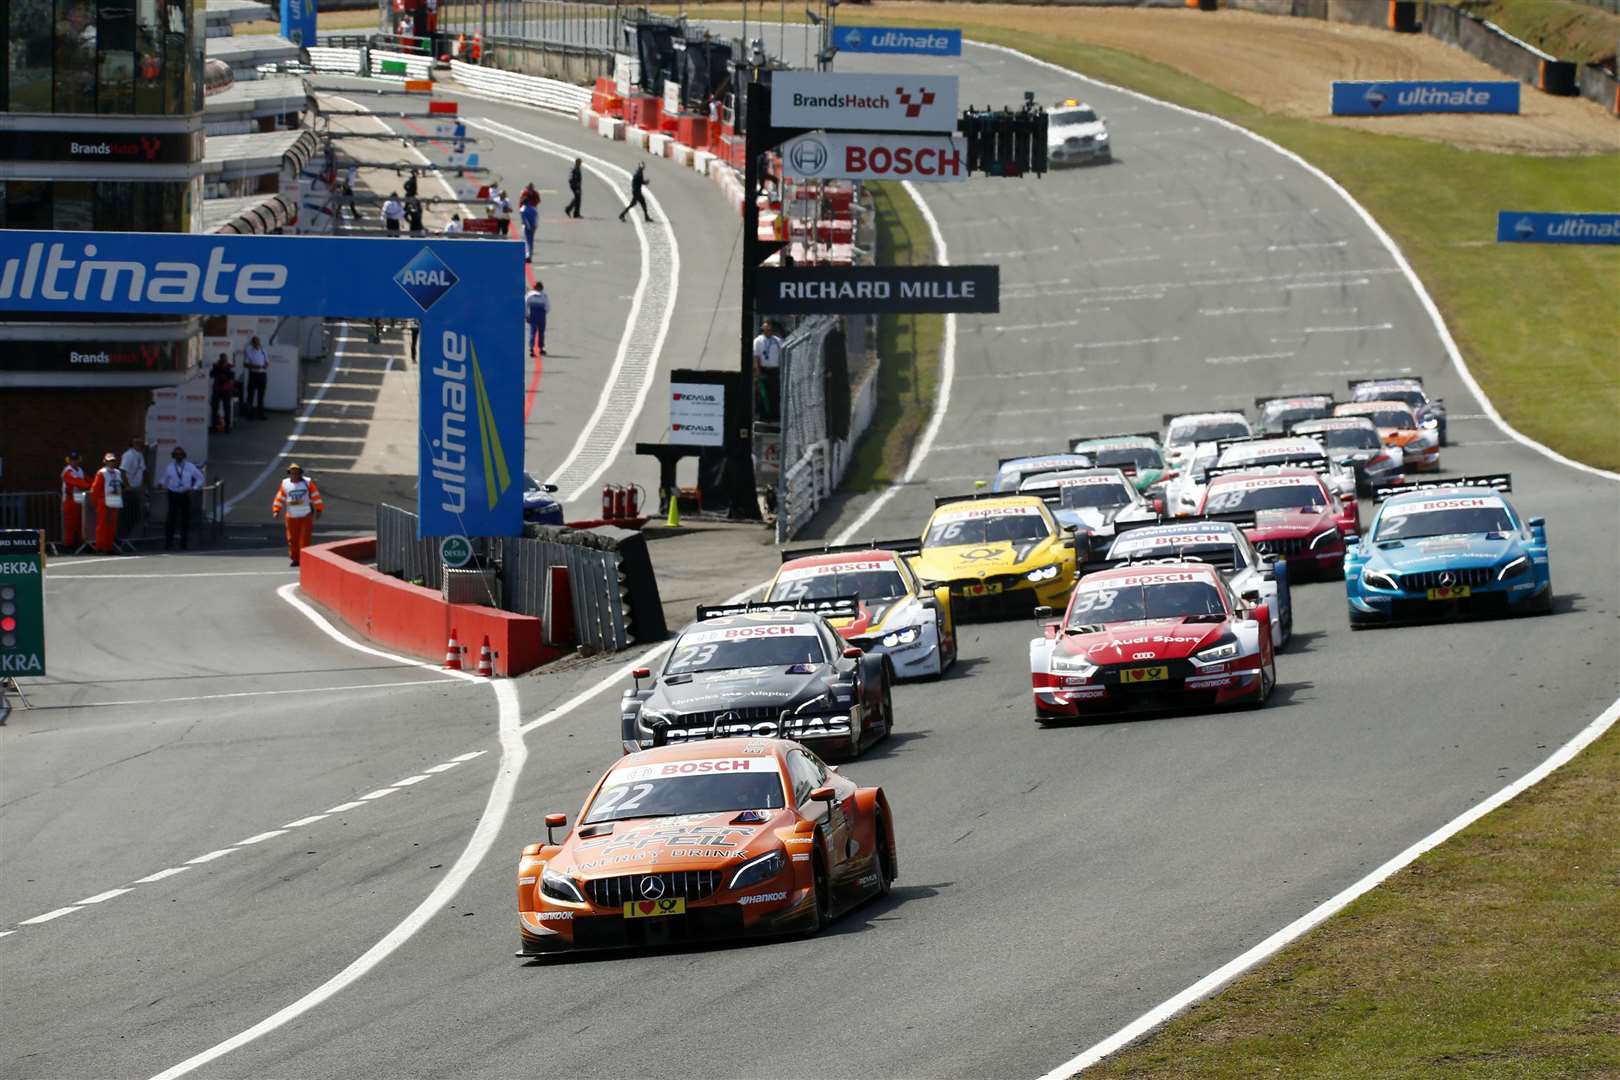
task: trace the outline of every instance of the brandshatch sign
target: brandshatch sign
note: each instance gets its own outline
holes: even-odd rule
[[[999,311],[999,265],[967,265],[963,266],[816,267],[761,267],[756,274],[755,300],[759,311],[772,314],[951,313],[994,313]]]

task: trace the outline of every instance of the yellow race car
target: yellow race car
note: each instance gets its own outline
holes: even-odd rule
[[[1057,522],[1041,498],[1030,495],[987,493],[939,498],[922,539],[920,553],[911,557],[911,564],[925,589],[948,588],[956,619],[1030,616],[1037,606],[1057,608],[1064,605],[1076,579],[1077,556],[1072,534]]]

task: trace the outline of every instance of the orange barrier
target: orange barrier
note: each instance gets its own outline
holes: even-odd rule
[[[477,640],[486,634],[497,654],[496,671],[503,675],[522,674],[564,654],[564,649],[543,645],[541,619],[477,605],[446,603],[438,591],[412,585],[381,573],[365,563],[375,557],[376,537],[363,537],[308,546],[301,553],[300,588],[363,636],[380,644],[439,663],[452,627],[466,632],[466,640]]]

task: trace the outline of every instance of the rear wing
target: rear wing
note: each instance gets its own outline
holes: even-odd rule
[[[1227,573],[1237,570],[1239,558],[1237,544],[1207,545],[1189,545],[1176,548],[1174,556],[1160,555],[1151,557],[1133,556],[1123,557],[1117,561],[1123,564],[1157,562],[1195,562],[1213,566]]]
[[[1131,438],[1140,438],[1151,439],[1157,445],[1159,437],[1159,432],[1137,432],[1115,433],[1074,437],[1069,440],[1069,452],[1086,452],[1075,449],[1082,443]]]
[[[1083,452],[1076,452],[1072,450],[1063,450],[1059,451],[1053,451],[1049,454],[1024,454],[999,458],[997,465],[998,470],[1013,462],[1038,459],[1049,456],[1056,456],[1062,454],[1077,454],[1082,457],[1089,457]],[[1054,468],[1065,467],[1084,467],[1077,463],[1067,463],[1062,466],[1054,466]]]
[[[1212,523],[1231,524],[1240,529],[1255,527],[1255,514],[1251,511],[1235,511],[1228,513],[1218,513],[1180,517],[1163,517],[1125,522],[1115,522],[1115,533],[1116,537],[1128,531],[1145,528],[1202,523]]]
[[[757,612],[801,612],[817,614],[829,619],[840,618],[854,618],[858,616],[860,601],[857,595],[818,599],[804,598],[794,600],[766,601],[749,601],[733,604],[711,605],[698,605],[695,618],[699,621]]]
[[[1222,438],[1214,440],[1216,448],[1218,454],[1222,453],[1231,446],[1241,445],[1256,442],[1268,441],[1276,438],[1276,436],[1268,433],[1254,433],[1249,435]]]
[[[816,548],[785,549],[780,552],[781,562],[785,564],[796,559],[831,554],[849,554],[872,551],[887,551],[904,557],[918,555],[921,550],[920,540],[914,536],[906,539],[888,540],[872,539],[864,543],[836,545],[828,545]]]
[[[1393,496],[1415,491],[1466,488],[1487,488],[1506,493],[1512,491],[1511,474],[1488,474],[1423,481],[1409,481],[1405,484],[1389,486],[1381,485],[1373,488],[1373,497],[1376,502],[1382,502]]]
[[[1410,381],[1422,386],[1424,381],[1421,376],[1411,375],[1397,375],[1393,376],[1351,378],[1347,380],[1347,387],[1352,392],[1359,386],[1373,383],[1399,381]]]
[[[1136,566],[1154,566],[1177,565],[1189,562],[1201,562],[1205,565],[1216,565],[1208,561],[1178,557],[1153,556],[1155,557],[1127,557],[1115,559],[1088,560],[1080,564],[1078,575],[1080,578],[1108,570]]]
[[[962,502],[1013,498],[1030,494],[1029,492],[1007,491],[1002,492],[984,491],[978,491],[973,493],[947,496],[935,496],[934,505],[936,509],[942,506]]]
[[[1249,464],[1222,466],[1208,466],[1205,471],[1206,483],[1222,476],[1243,473],[1262,473],[1275,471],[1286,468],[1300,468],[1312,470],[1320,474],[1328,474],[1331,470],[1331,465],[1325,455],[1298,455],[1296,460],[1258,464]]]
[[[1272,402],[1314,398],[1324,399],[1331,404],[1335,396],[1333,392],[1322,392],[1308,391],[1296,393],[1267,395],[1255,397],[1254,401],[1257,408],[1261,408]]]

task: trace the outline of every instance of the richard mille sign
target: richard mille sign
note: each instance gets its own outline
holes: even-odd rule
[[[759,311],[775,314],[938,313],[993,313],[999,311],[999,266],[827,267],[761,268],[756,275],[756,301]]]

